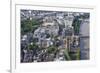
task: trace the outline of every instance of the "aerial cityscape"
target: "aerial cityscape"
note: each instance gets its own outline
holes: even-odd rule
[[[82,12],[75,12],[59,11],[55,11],[37,10],[26,10],[22,9],[21,11],[20,9],[20,16],[21,20],[20,21],[21,25],[20,29],[21,27],[20,34],[21,32],[21,37],[20,54],[20,62],[22,63],[26,63],[43,62],[61,61],[66,61],[83,60],[89,60],[90,56],[89,57],[90,50],[89,43],[90,35],[89,37],[90,32],[89,31],[90,17],[90,13]]]

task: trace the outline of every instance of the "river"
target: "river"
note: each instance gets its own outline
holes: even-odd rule
[[[80,35],[80,44],[81,54],[81,58],[82,60],[86,60],[89,59],[89,49],[90,51],[89,42],[89,20],[86,20],[82,21],[82,22],[80,26],[80,33],[79,31]]]

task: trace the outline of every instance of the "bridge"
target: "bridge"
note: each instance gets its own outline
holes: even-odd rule
[[[78,36],[81,38],[89,38],[91,36]]]

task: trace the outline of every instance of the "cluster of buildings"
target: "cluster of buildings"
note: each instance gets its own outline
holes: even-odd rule
[[[80,28],[81,32],[80,33],[79,35],[75,35],[74,32],[74,27],[72,26],[73,22],[73,20],[74,20],[76,16],[80,16],[85,14],[86,13],[81,13],[67,12],[63,12],[47,11],[38,11],[32,10],[34,11],[30,10],[24,10],[20,13],[22,14],[21,16],[22,20],[29,18],[31,19],[29,20],[35,19],[37,19],[43,22],[40,25],[34,32],[25,34],[26,35],[22,35],[21,40],[21,47],[22,51],[21,51],[22,53],[21,58],[22,56],[21,61],[24,62],[35,62],[54,61],[58,61],[58,60],[62,61],[66,60],[64,56],[64,52],[66,48],[68,51],[69,52],[77,52],[77,49],[80,48],[81,48],[80,45],[80,35],[81,33],[81,37],[85,35],[82,35],[83,30],[81,30],[82,29],[86,27],[87,26],[84,26]],[[49,54],[47,53],[48,49],[48,47],[50,47],[51,46],[56,46],[58,51],[59,52]],[[37,48],[34,50],[27,50],[28,47],[27,46],[31,44],[33,44],[33,40],[37,46],[38,45],[39,48]],[[86,19],[79,19],[82,21]],[[90,21],[88,20],[87,19],[86,23],[88,22]],[[83,24],[81,25],[85,24],[84,22],[80,24]],[[88,29],[88,27],[86,31],[87,33]],[[41,48],[46,48],[44,49],[39,49]],[[82,42],[81,44],[83,44]]]

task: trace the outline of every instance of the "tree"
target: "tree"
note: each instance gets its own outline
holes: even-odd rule
[[[21,23],[21,34],[27,34],[25,33],[31,32],[37,28],[39,24],[40,26],[40,23],[36,20],[25,19],[27,20],[22,20]]]
[[[57,51],[57,47],[53,46],[49,46],[47,49],[47,52],[50,53],[55,53]]]
[[[72,25],[74,28],[74,34],[78,35],[79,33],[80,25],[81,21],[78,19],[81,17],[76,16],[78,17],[75,17],[74,21],[73,19],[73,24]]]
[[[37,46],[34,42],[33,44],[28,45],[28,49],[31,50],[40,48],[38,46],[38,44]]]

